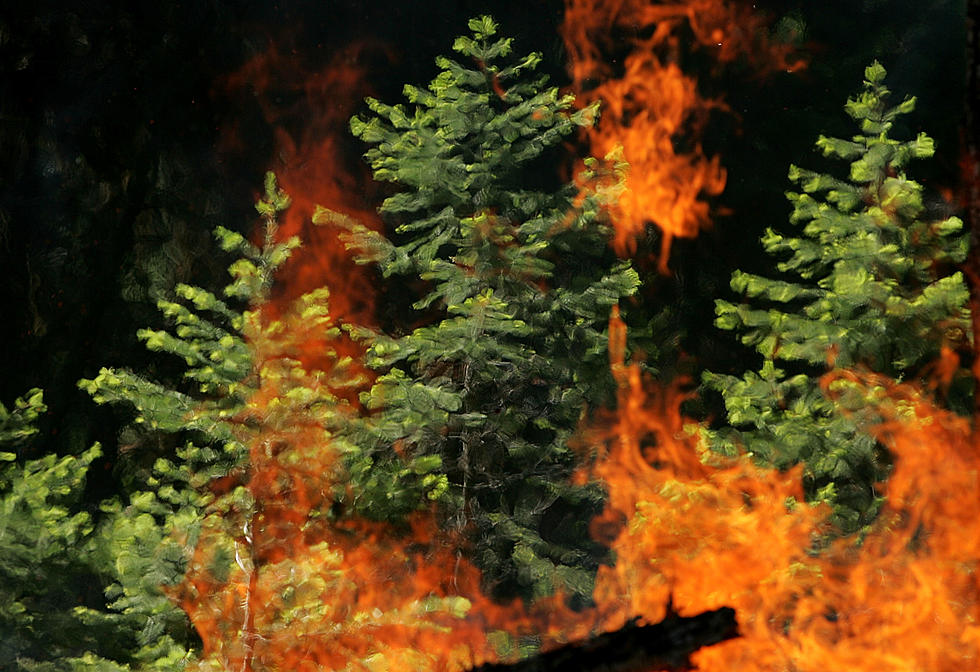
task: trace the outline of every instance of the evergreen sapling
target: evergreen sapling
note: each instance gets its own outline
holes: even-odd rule
[[[13,451],[24,446],[37,431],[37,418],[47,410],[41,389],[33,389],[8,409],[0,402],[0,670],[36,671],[101,670],[122,672],[134,658],[140,622],[104,608],[100,587],[109,580],[107,566],[102,563],[95,517],[83,508],[83,494],[88,467],[102,454],[98,443],[77,456],[48,454],[37,459],[22,459]]]
[[[360,263],[376,263],[385,278],[405,278],[424,287],[413,307],[421,312],[383,333],[361,328],[350,331],[369,344],[366,363],[381,374],[362,400],[371,415],[351,428],[349,465],[356,511],[381,520],[398,517],[435,500],[445,523],[465,535],[491,595],[534,599],[561,590],[578,605],[590,602],[595,571],[608,552],[588,536],[589,521],[603,506],[604,492],[598,484],[574,478],[587,461],[571,449],[568,442],[587,410],[612,400],[614,385],[608,368],[607,327],[611,309],[637,290],[638,274],[609,250],[610,228],[602,210],[622,189],[623,164],[588,159],[578,181],[549,190],[529,187],[534,171],[553,170],[548,152],[581,127],[594,123],[596,107],[573,111],[573,101],[534,73],[541,55],[513,56],[511,40],[496,38],[497,25],[486,15],[469,21],[470,34],[454,41],[458,59],[437,58],[439,73],[427,88],[404,87],[409,107],[368,100],[369,114],[351,119],[352,132],[371,147],[365,155],[377,178],[400,188],[379,209],[393,231],[388,237],[323,209],[314,221],[342,226],[346,243]]]
[[[185,384],[178,390],[126,370],[103,369],[95,379],[79,382],[100,403],[119,403],[135,411],[134,424],[151,432],[174,433],[187,441],[177,454],[158,456],[142,490],[132,493],[127,507],[116,506],[105,536],[112,542],[109,559],[119,570],[112,606],[126,613],[143,615],[145,628],[145,660],[163,668],[180,661],[158,644],[186,622],[178,602],[207,642],[208,662],[224,668],[259,665],[256,643],[289,625],[277,619],[278,609],[264,609],[262,576],[279,576],[264,571],[301,537],[310,521],[329,509],[340,480],[336,445],[330,429],[344,422],[347,404],[334,393],[361,384],[361,378],[349,370],[351,360],[336,353],[332,341],[341,335],[328,313],[328,292],[324,287],[302,295],[277,313],[268,302],[275,273],[300,243],[296,238],[278,241],[277,216],[290,205],[271,174],[267,175],[265,196],[256,206],[265,221],[264,242],[260,248],[236,233],[220,227],[215,232],[223,250],[241,255],[228,269],[233,281],[225,289],[226,300],[203,288],[177,285],[177,300],[161,299],[157,305],[175,327],[139,331],[148,348],[178,356],[186,363]],[[312,344],[319,345],[314,362],[306,362]],[[278,594],[289,588],[278,584]]]
[[[887,477],[887,455],[864,429],[876,419],[873,401],[840,389],[822,390],[818,377],[829,370],[859,367],[897,379],[914,379],[927,373],[929,365],[968,337],[967,292],[961,273],[945,270],[965,259],[967,241],[958,217],[931,219],[925,209],[921,186],[905,173],[910,161],[933,156],[933,141],[923,132],[907,142],[890,137],[895,122],[914,109],[914,97],[890,106],[884,68],[876,62],[866,69],[863,93],[848,101],[845,109],[860,129],[850,140],[821,136],[815,145],[825,155],[851,163],[847,179],[791,166],[789,176],[803,191],[786,194],[794,209],[789,221],[801,228],[798,237],[769,230],[761,241],[783,277],[772,278],[736,271],[731,279],[732,290],[748,299],[746,304],[717,300],[717,327],[738,332],[742,342],[755,348],[762,358],[761,370],[738,376],[705,373],[705,385],[722,393],[731,427],[707,432],[708,444],[726,453],[741,449],[780,469],[803,461],[807,497],[832,503],[834,524],[845,533],[860,530],[873,519],[881,503],[875,485]],[[961,369],[958,380],[969,379]]]

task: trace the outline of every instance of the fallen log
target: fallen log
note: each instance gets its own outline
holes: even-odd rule
[[[638,619],[634,618],[618,630],[602,634],[588,640],[569,644],[514,663],[491,663],[472,668],[469,672],[648,672],[652,670],[691,670],[690,655],[698,649],[730,639],[738,635],[734,609],[725,607],[690,617],[680,617],[669,604],[667,615],[661,622],[653,625],[638,625]]]

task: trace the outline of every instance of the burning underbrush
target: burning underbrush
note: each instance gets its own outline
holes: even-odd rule
[[[253,450],[254,472],[245,496],[260,505],[240,536],[231,539],[217,527],[209,541],[207,529],[183,590],[184,604],[206,646],[200,669],[271,669],[463,670],[488,661],[507,660],[620,628],[632,617],[652,625],[666,617],[669,604],[682,617],[730,606],[735,610],[740,637],[698,651],[691,660],[703,670],[964,669],[976,663],[980,641],[977,559],[980,555],[977,448],[968,421],[935,406],[927,394],[913,387],[850,373],[837,374],[875,399],[883,418],[875,433],[894,455],[894,471],[884,488],[887,502],[873,530],[859,543],[848,537],[818,551],[826,510],[802,503],[801,471],[778,472],[755,466],[749,457],[724,458],[704,452],[679,409],[685,393],[644,380],[638,366],[623,362],[623,324],[613,316],[611,361],[620,386],[618,408],[582,432],[590,444],[604,447],[588,476],[602,479],[610,493],[606,512],[593,523],[593,535],[612,546],[616,563],[599,570],[593,607],[574,612],[559,595],[533,604],[496,604],[481,593],[479,573],[465,557],[462,540],[438,527],[433,512],[420,512],[403,525],[332,519],[323,475],[335,472],[328,436],[285,415],[277,433],[262,437]],[[294,446],[285,460],[267,447],[278,440]],[[222,553],[236,559],[231,574],[221,575]]]
[[[344,515],[334,497],[343,450],[323,424],[308,422],[310,410],[328,402],[292,392],[321,389],[326,363],[311,354],[267,375],[247,412],[271,428],[251,443],[251,468],[236,505],[244,523],[231,535],[223,523],[204,530],[186,581],[176,593],[205,644],[200,669],[274,670],[464,670],[486,662],[509,661],[620,628],[633,618],[655,625],[673,609],[682,617],[730,606],[736,613],[740,637],[694,653],[693,662],[702,670],[962,670],[977,666],[980,646],[978,444],[969,421],[937,406],[925,390],[846,371],[826,380],[828,391],[843,379],[872,398],[883,419],[873,431],[895,460],[882,513],[860,544],[848,537],[827,545],[826,509],[804,503],[801,467],[782,472],[760,467],[749,456],[727,457],[710,453],[681,411],[686,382],[654,383],[626,358],[626,327],[614,310],[610,323],[610,362],[618,388],[616,409],[596,412],[577,441],[594,459],[577,477],[599,480],[609,493],[605,510],[591,525],[593,537],[611,547],[614,561],[597,572],[593,606],[572,611],[560,594],[532,603],[499,604],[486,597],[459,531],[441,527],[433,510],[420,511],[401,523],[368,522]],[[695,236],[710,223],[710,199],[722,193],[727,179],[719,157],[706,155],[697,140],[710,112],[725,103],[700,97],[695,81],[678,67],[681,30],[723,64],[741,53],[762,68],[798,68],[785,49],[760,41],[755,17],[739,4],[708,0],[665,4],[568,0],[564,34],[581,103],[603,100],[602,121],[587,133],[592,155],[603,156],[618,145],[633,168],[614,216],[617,251],[628,255],[651,221],[663,231],[660,265],[665,271],[672,238]],[[343,181],[337,133],[344,133],[353,105],[364,95],[362,74],[336,62],[314,77],[299,101],[337,113],[309,136],[278,132],[279,178],[295,200],[282,233],[302,235],[306,247],[282,282],[287,288],[269,312],[287,329],[299,328],[304,315],[287,307],[306,291],[327,284],[338,317],[350,322],[373,322],[374,278],[351,262],[334,233],[308,225],[314,202],[342,211],[379,230],[383,224],[353,195],[360,187]],[[279,57],[272,51],[241,74],[255,84]],[[358,366],[359,345],[346,341],[336,348]],[[276,108],[265,107],[268,124],[281,122]],[[609,50],[619,50],[617,68],[610,67]],[[610,43],[632,25],[629,40]],[[344,413],[362,412],[354,402]]]

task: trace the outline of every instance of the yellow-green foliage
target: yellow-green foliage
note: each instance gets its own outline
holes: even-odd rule
[[[961,342],[969,331],[967,290],[961,274],[943,271],[965,258],[967,241],[958,217],[932,217],[923,204],[922,187],[905,173],[910,161],[933,156],[933,141],[923,133],[909,141],[890,137],[897,118],[914,110],[914,97],[890,106],[884,68],[876,62],[866,69],[863,93],[847,102],[846,111],[858,124],[858,133],[850,139],[820,137],[816,146],[826,156],[850,162],[845,178],[791,166],[789,176],[802,190],[786,194],[794,208],[790,220],[799,232],[768,231],[761,241],[783,276],[777,279],[736,271],[731,280],[732,290],[744,299],[740,303],[718,300],[716,326],[737,332],[742,342],[756,349],[763,361],[761,368],[740,377],[706,373],[705,384],[723,395],[731,428],[706,434],[715,448],[729,453],[740,448],[779,468],[803,461],[809,497],[833,503],[835,523],[846,532],[860,529],[874,517],[880,502],[874,485],[887,477],[887,457],[863,428],[875,421],[874,404],[858,395],[828,396],[819,388],[818,377],[833,368],[861,367],[902,380],[924,374],[929,364],[957,344],[948,335],[958,332]],[[952,380],[951,399],[966,396],[960,386],[970,378],[963,369]]]

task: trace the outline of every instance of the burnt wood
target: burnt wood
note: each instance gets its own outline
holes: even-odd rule
[[[588,640],[567,645],[515,663],[491,663],[472,668],[469,672],[647,672],[651,670],[691,670],[690,655],[697,650],[738,636],[735,611],[727,607],[690,617],[680,617],[669,604],[667,616],[658,624],[641,626],[636,617],[618,630],[602,634]]]

